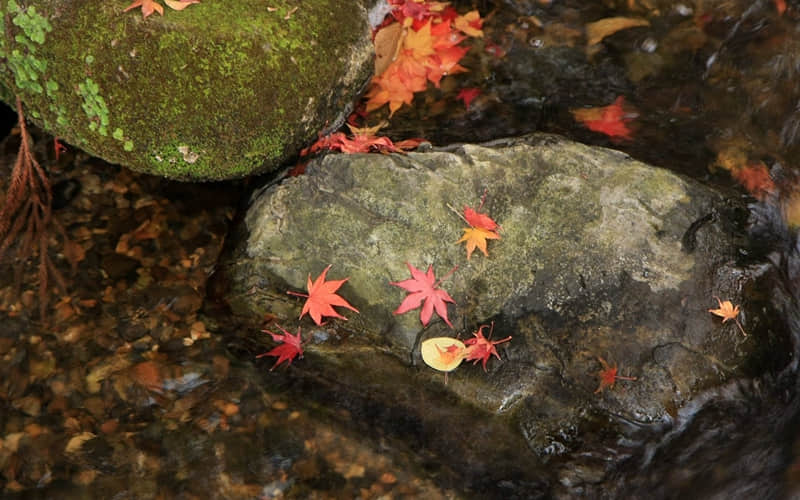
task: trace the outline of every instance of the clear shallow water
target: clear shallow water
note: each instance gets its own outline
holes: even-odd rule
[[[617,418],[614,423],[621,436],[615,448],[584,449],[581,456],[557,457],[548,462],[548,474],[501,478],[510,465],[481,462],[480,457],[449,457],[418,418],[377,405],[368,391],[334,392],[335,384],[298,367],[268,372],[271,362],[252,360],[262,349],[207,297],[206,283],[247,186],[240,182],[192,187],[132,174],[72,151],[69,158],[53,163],[49,139],[41,138],[39,151],[52,161],[55,181],[78,181],[83,189],[59,212],[77,240],[86,226],[87,257],[75,279],[75,293],[58,311],[56,326],[44,325],[26,316],[24,290],[18,297],[4,281],[4,330],[0,340],[3,403],[0,462],[4,494],[38,498],[376,498],[382,495],[415,498],[549,496],[687,498],[776,498],[798,492],[798,377],[793,363],[769,379],[733,383],[675,413],[674,421],[644,428]],[[580,141],[623,149],[639,159],[680,172],[743,197],[748,194],[721,165],[730,157],[762,162],[781,186],[773,197],[752,201],[756,262],[762,262],[771,284],[764,292],[783,312],[773,326],[800,335],[798,304],[800,265],[796,234],[786,229],[779,207],[792,194],[798,150],[797,14],[792,7],[780,17],[773,2],[659,3],[661,14],[620,1],[615,9],[602,2],[506,2],[478,4],[486,19],[485,38],[463,63],[471,72],[443,81],[443,88],[416,98],[414,108],[397,112],[386,132],[395,139],[422,136],[439,146],[458,141],[476,142],[535,131],[558,132]],[[615,142],[576,123],[570,109],[608,105],[622,94],[630,107],[632,139]],[[616,15],[648,17],[651,26],[618,31],[588,58],[581,32],[587,22]],[[453,96],[463,86],[483,90],[467,111]],[[606,476],[580,475],[582,464],[607,463]],[[427,411],[458,403],[442,394],[442,401],[417,401]],[[128,258],[117,257],[125,234],[133,252]],[[134,231],[149,221],[154,238]],[[504,57],[484,50],[490,42],[502,48]],[[609,432],[599,415],[596,433]],[[13,159],[13,137],[4,152]]]

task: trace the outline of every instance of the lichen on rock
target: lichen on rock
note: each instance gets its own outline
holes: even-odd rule
[[[19,94],[37,125],[96,156],[134,169],[181,180],[209,180],[233,178],[273,170],[293,156],[323,128],[340,120],[370,75],[372,54],[366,8],[374,2],[356,0],[311,2],[293,10],[295,2],[277,0],[268,6],[258,0],[237,0],[199,3],[183,11],[144,18],[136,12],[123,13],[124,2],[97,0],[74,2],[67,0],[0,0],[0,20],[4,27],[0,42],[0,97],[10,103]],[[193,154],[184,154],[180,148],[188,148]]]

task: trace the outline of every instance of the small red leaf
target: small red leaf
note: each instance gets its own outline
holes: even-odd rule
[[[287,365],[291,364],[294,358],[298,356],[302,358],[303,352],[301,338],[301,332],[299,327],[296,335],[291,334],[279,325],[276,325],[284,334],[276,334],[267,330],[261,330],[271,335],[273,340],[282,343],[269,351],[258,355],[255,358],[260,358],[266,356],[273,356],[279,358],[270,370],[271,371],[280,364],[285,361]]]
[[[468,361],[472,360],[474,365],[480,360],[482,364],[484,371],[487,371],[486,366],[488,360],[493,354],[497,359],[501,359],[495,347],[497,345],[511,340],[511,335],[501,340],[495,341],[490,341],[493,328],[493,322],[490,328],[489,339],[485,338],[481,331],[489,325],[481,325],[477,331],[473,333],[474,337],[465,341],[466,351],[465,359]]]
[[[464,88],[459,91],[456,98],[463,101],[466,110],[469,110],[470,105],[473,100],[481,94],[481,89],[477,88]]]

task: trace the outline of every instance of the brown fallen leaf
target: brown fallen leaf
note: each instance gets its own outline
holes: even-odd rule
[[[380,76],[386,69],[396,58],[402,46],[402,41],[405,36],[406,30],[405,31],[400,23],[392,23],[379,30],[375,35],[374,41],[375,51],[375,65],[374,76]]]
[[[638,18],[616,17],[610,17],[586,24],[586,29],[587,45],[591,46],[600,42],[605,38],[621,30],[641,26],[648,26],[651,24],[646,19]]]

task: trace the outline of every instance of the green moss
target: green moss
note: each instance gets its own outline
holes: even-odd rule
[[[140,170],[181,179],[217,179],[235,177],[276,168],[284,158],[294,154],[325,125],[314,120],[330,120],[350,95],[333,104],[319,100],[330,92],[330,82],[340,79],[343,58],[349,57],[348,47],[355,40],[364,40],[364,22],[337,2],[322,0],[297,10],[287,19],[283,19],[296,3],[290,0],[274,0],[275,12],[265,11],[262,0],[232,0],[228,2],[204,2],[185,10],[142,19],[137,13],[120,14],[119,6],[104,0],[89,0],[80,8],[69,8],[70,0],[0,0],[0,57],[0,83],[10,90],[7,100],[17,93],[28,108],[37,110],[49,131],[99,157]],[[200,158],[188,163],[176,147],[190,143]]]

